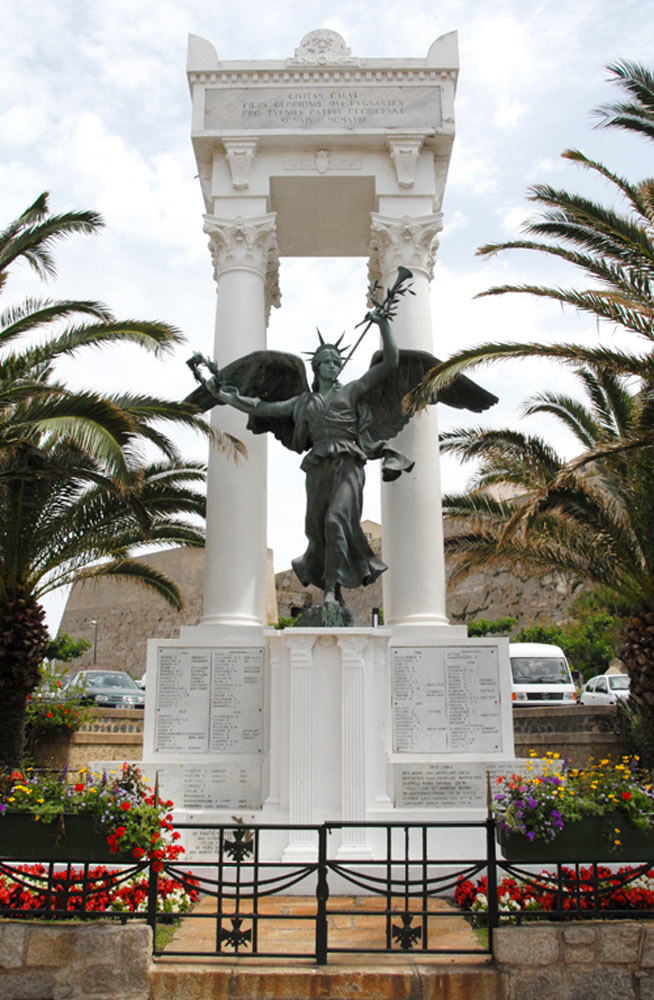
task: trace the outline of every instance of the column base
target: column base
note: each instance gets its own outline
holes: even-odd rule
[[[316,846],[309,844],[294,842],[290,842],[281,854],[281,862],[296,863],[306,862],[315,864],[318,860],[318,850]]]

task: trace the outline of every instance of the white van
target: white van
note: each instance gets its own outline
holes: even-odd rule
[[[564,706],[573,706],[576,701],[576,691],[567,660],[563,652],[558,646],[538,643],[509,643],[509,651],[512,679],[512,700],[514,705],[535,707],[553,704]]]

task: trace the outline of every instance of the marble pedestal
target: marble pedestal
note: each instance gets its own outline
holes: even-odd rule
[[[326,821],[371,822],[483,819],[486,812],[488,775],[505,768],[514,757],[507,639],[466,639],[464,628],[241,629],[230,632],[201,627],[184,629],[179,640],[150,640],[143,768],[152,781],[158,776],[161,793],[174,800],[177,821],[232,823],[234,816],[246,823],[313,825]],[[382,833],[351,825],[333,836],[337,858],[373,859]],[[307,829],[281,832],[272,851],[278,860],[316,860],[316,835]],[[458,832],[443,836],[442,848],[448,857],[469,856],[472,844]],[[201,860],[211,845],[204,834],[187,833],[188,857]]]

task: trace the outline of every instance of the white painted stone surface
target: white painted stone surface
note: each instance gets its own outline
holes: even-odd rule
[[[338,33],[321,28],[306,35],[287,59],[250,62],[223,62],[208,41],[190,36],[187,70],[193,103],[192,132],[218,289],[215,354],[219,364],[265,346],[268,309],[278,304],[277,281],[278,256],[369,256],[371,273],[391,285],[401,264],[415,271],[414,296],[402,300],[394,328],[399,346],[433,350],[429,290],[441,221],[440,211],[454,132],[454,95],[458,70],[456,33],[435,40],[424,59],[366,59],[355,56]],[[265,557],[265,441],[246,432],[244,416],[221,408],[215,422],[246,440],[251,460],[236,470],[218,456],[211,458],[204,623],[221,627],[263,625],[263,561]],[[396,443],[417,461],[414,472],[383,490],[383,548],[390,570],[385,581],[384,608],[387,622],[394,625],[446,625],[436,414],[434,410],[411,423]]]
[[[225,701],[248,705],[247,719],[252,718],[252,689],[262,694],[261,754],[256,739],[244,754],[241,727],[236,707],[233,752],[210,753],[211,713],[206,711],[206,738],[191,751],[185,734],[180,730],[178,752],[167,743],[165,752],[157,748],[157,697],[150,697],[146,707],[143,769],[153,783],[158,776],[161,793],[175,802],[178,821],[231,823],[235,814],[246,823],[314,825],[327,821],[370,822],[484,819],[489,779],[515,759],[507,639],[466,639],[462,628],[432,627],[409,630],[382,628],[260,630],[245,630],[225,648],[208,646],[206,638],[171,640],[151,642],[147,690],[164,692],[165,711],[172,687],[157,683],[158,670],[178,661],[188,674],[190,661],[203,684],[211,663],[228,661],[233,665],[245,658],[256,668],[260,648],[266,648],[262,685],[229,684]],[[381,833],[353,825],[329,838],[338,857],[371,858],[382,845]],[[311,830],[299,830],[278,836],[274,848],[277,859],[292,861],[316,860],[316,834]],[[461,748],[459,719],[469,700],[478,728]],[[415,714],[415,738],[397,741],[398,701],[404,714]],[[474,856],[470,840],[457,831],[448,847],[451,856]],[[187,837],[187,846],[197,851],[197,861],[214,841],[194,834]],[[207,704],[215,702],[211,687],[218,674],[207,680]],[[439,730],[443,725],[456,737],[448,742]],[[186,724],[197,733],[199,713]],[[417,662],[409,678],[406,665]],[[446,845],[449,833],[440,834]]]

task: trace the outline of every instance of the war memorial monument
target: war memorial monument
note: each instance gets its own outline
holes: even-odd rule
[[[210,455],[203,620],[181,629],[179,638],[149,641],[143,768],[175,802],[179,821],[308,825],[332,819],[347,822],[484,818],[489,774],[504,767],[514,755],[507,639],[468,639],[465,626],[450,626],[446,612],[436,404],[410,421],[402,409],[401,398],[430,365],[433,340],[429,291],[442,223],[441,209],[454,133],[454,100],[458,70],[456,33],[437,38],[423,59],[366,59],[354,57],[340,35],[322,28],[305,36],[291,57],[274,61],[222,62],[208,40],[190,36],[187,71],[192,97],[192,133],[217,291],[214,357],[191,357],[187,397],[248,446],[249,460],[236,467],[216,452]],[[337,343],[308,340],[326,318],[307,316],[308,373],[300,358],[265,349],[269,309],[279,305],[278,269],[284,256],[366,257],[372,296],[361,295],[364,324],[378,328],[382,342],[364,376],[348,381],[345,362],[362,328]],[[265,622],[266,554],[266,440],[270,432],[298,454],[307,481],[307,551],[293,562],[300,581],[321,587],[325,598],[311,621],[278,632]],[[371,552],[359,528],[364,469],[375,475],[375,458],[382,463],[382,558]],[[384,627],[353,627],[340,588],[364,585],[383,572]],[[276,860],[315,860],[315,838],[310,830],[279,831]],[[351,825],[339,834],[338,857],[374,858],[376,831]],[[438,401],[480,412],[495,398],[465,378]],[[211,830],[186,831],[188,859],[209,857],[213,844]],[[459,829],[451,844],[443,832],[446,856],[472,850]],[[357,350],[373,355],[373,332]]]

